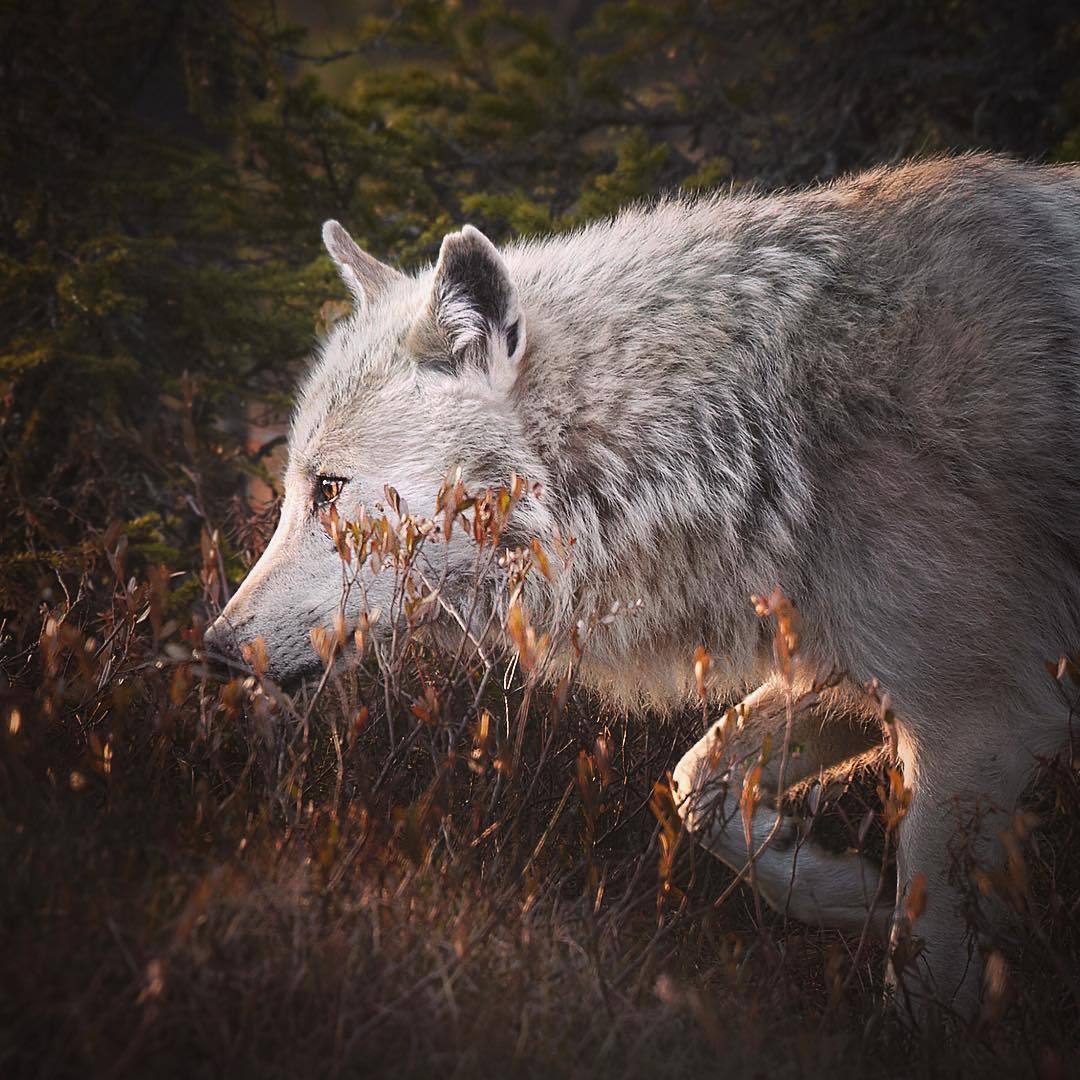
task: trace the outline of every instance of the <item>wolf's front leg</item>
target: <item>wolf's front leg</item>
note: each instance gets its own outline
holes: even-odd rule
[[[718,721],[680,761],[673,774],[673,795],[686,827],[706,849],[735,871],[742,872],[773,831],[777,817],[775,793],[787,717],[787,690],[779,677],[758,688],[741,703],[741,720]],[[760,895],[774,908],[809,924],[851,931],[861,930],[870,915],[874,929],[884,938],[893,913],[894,896],[876,902],[881,867],[855,853],[834,854],[812,841],[796,846],[801,820],[781,810],[782,820],[771,842],[753,862]],[[833,688],[816,693],[807,686],[795,688],[792,742],[798,749],[785,764],[785,787],[849,761],[873,754],[881,745],[880,729],[867,712],[853,721],[850,694]],[[740,805],[746,776],[760,764],[762,769],[757,781],[762,797],[754,807],[747,831]],[[761,761],[767,739],[772,751]]]
[[[922,1025],[940,1006],[964,1021],[977,1018],[983,978],[983,952],[1006,929],[1010,910],[991,882],[996,880],[1001,888],[1023,879],[1022,862],[1008,865],[1012,848],[1001,842],[1019,837],[1013,811],[1044,746],[1026,746],[1013,716],[1054,708],[1037,700],[1009,708],[1005,689],[994,698],[978,703],[970,717],[955,716],[953,725],[922,723],[920,741],[910,737],[911,725],[900,722],[899,748],[905,775],[912,782],[913,798],[899,831],[897,859],[897,912],[892,934],[888,979],[901,1011]]]

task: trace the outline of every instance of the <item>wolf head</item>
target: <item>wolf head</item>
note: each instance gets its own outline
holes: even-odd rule
[[[310,639],[313,627],[332,627],[342,606],[343,567],[326,523],[331,505],[341,521],[356,520],[362,507],[379,507],[390,484],[413,513],[430,514],[443,479],[457,468],[470,489],[505,484],[513,470],[543,482],[542,468],[529,451],[515,407],[513,390],[527,345],[527,325],[515,285],[500,251],[471,225],[444,238],[436,265],[414,276],[402,274],[362,251],[339,223],[328,220],[323,229],[324,243],[354,301],[355,311],[332,331],[300,392],[292,424],[281,518],[269,545],[207,635],[207,650],[235,658],[241,644],[263,638],[271,676],[288,681],[319,670],[320,663]],[[362,606],[386,611],[393,585],[389,575],[375,575],[364,595],[353,589],[345,605],[346,624],[355,624]],[[445,588],[464,581],[471,554],[450,544]]]

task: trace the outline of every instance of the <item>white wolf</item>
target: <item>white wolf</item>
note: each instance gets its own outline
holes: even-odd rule
[[[798,780],[881,741],[876,715],[854,689],[876,678],[895,709],[894,743],[913,797],[899,834],[897,899],[924,875],[927,905],[915,929],[924,942],[919,987],[970,1012],[980,986],[948,852],[960,800],[979,798],[1005,822],[1037,758],[1064,744],[1067,712],[1043,661],[1080,646],[1080,173],[971,157],[883,168],[802,193],[671,199],[568,234],[498,249],[473,227],[445,237],[436,266],[405,276],[361,251],[336,221],[325,225],[324,242],[356,300],[356,312],[332,333],[303,388],[293,423],[281,521],[269,545],[209,635],[217,649],[262,635],[274,675],[288,679],[319,665],[308,636],[313,625],[330,626],[339,605],[340,563],[317,512],[331,500],[348,520],[392,483],[416,510],[430,508],[444,475],[459,466],[469,487],[503,483],[513,470],[541,483],[545,497],[527,499],[515,517],[516,538],[575,536],[574,561],[530,601],[534,620],[561,628],[620,599],[643,598],[640,617],[615,621],[593,638],[581,677],[622,700],[673,708],[693,695],[690,657],[699,644],[712,654],[718,694],[754,692],[748,722],[719,745],[711,732],[683,758],[674,776],[685,824],[722,860],[743,869],[749,845],[736,809],[741,777],[766,736],[782,732],[784,713],[768,639],[747,598],[779,585],[803,614],[798,694],[825,670],[846,674],[838,688],[800,702],[789,780]],[[755,867],[764,898],[808,921],[860,926],[877,876],[857,855],[830,855],[807,844],[793,863],[785,826]],[[777,812],[762,802],[751,820],[751,847],[769,834]],[[444,588],[467,588],[473,565],[463,563]],[[869,917],[887,923],[892,901]]]

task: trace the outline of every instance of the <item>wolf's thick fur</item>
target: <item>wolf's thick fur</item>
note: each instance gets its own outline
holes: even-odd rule
[[[979,986],[948,876],[956,799],[978,796],[1009,812],[1037,756],[1054,752],[1066,737],[1066,712],[1043,662],[1080,645],[1080,173],[978,156],[878,169],[805,193],[666,200],[570,234],[496,249],[472,228],[446,238],[437,267],[404,276],[363,254],[335,222],[325,229],[326,243],[357,300],[359,310],[333,334],[304,388],[293,426],[284,508],[278,532],[214,629],[214,643],[263,635],[275,674],[294,675],[317,663],[307,637],[312,624],[329,625],[339,601],[340,565],[312,510],[317,475],[342,477],[339,513],[347,518],[391,481],[417,511],[430,508],[442,477],[459,464],[469,486],[504,482],[512,469],[542,483],[545,494],[518,514],[521,535],[576,537],[572,566],[530,599],[534,619],[560,628],[617,600],[644,599],[639,617],[615,620],[592,640],[581,677],[621,699],[670,706],[688,699],[694,646],[705,644],[727,691],[758,685],[758,716],[728,744],[726,764],[714,771],[708,734],[675,771],[686,822],[727,862],[742,867],[747,843],[725,787],[779,716],[768,638],[747,599],[779,585],[803,613],[803,672],[844,671],[853,687],[876,677],[895,709],[897,749],[914,796],[899,842],[899,895],[925,873],[929,904],[914,930],[926,940],[922,985],[970,1007]],[[796,866],[778,846],[756,867],[766,899],[805,918],[855,925],[866,915],[866,869],[858,858],[803,851]],[[809,709],[798,776],[835,760]],[[765,836],[775,815],[764,808],[754,815],[753,837]]]

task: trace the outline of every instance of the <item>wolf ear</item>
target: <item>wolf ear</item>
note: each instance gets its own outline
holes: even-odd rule
[[[436,267],[430,309],[436,328],[445,340],[455,366],[471,361],[485,367],[504,359],[514,366],[525,351],[525,327],[517,292],[502,256],[489,239],[472,225],[466,225],[460,232],[447,235],[443,241]]]
[[[401,276],[398,271],[380,262],[362,250],[337,220],[328,220],[323,224],[322,235],[324,244],[342,279],[352,294],[358,307],[362,309],[371,304],[393,281]]]

